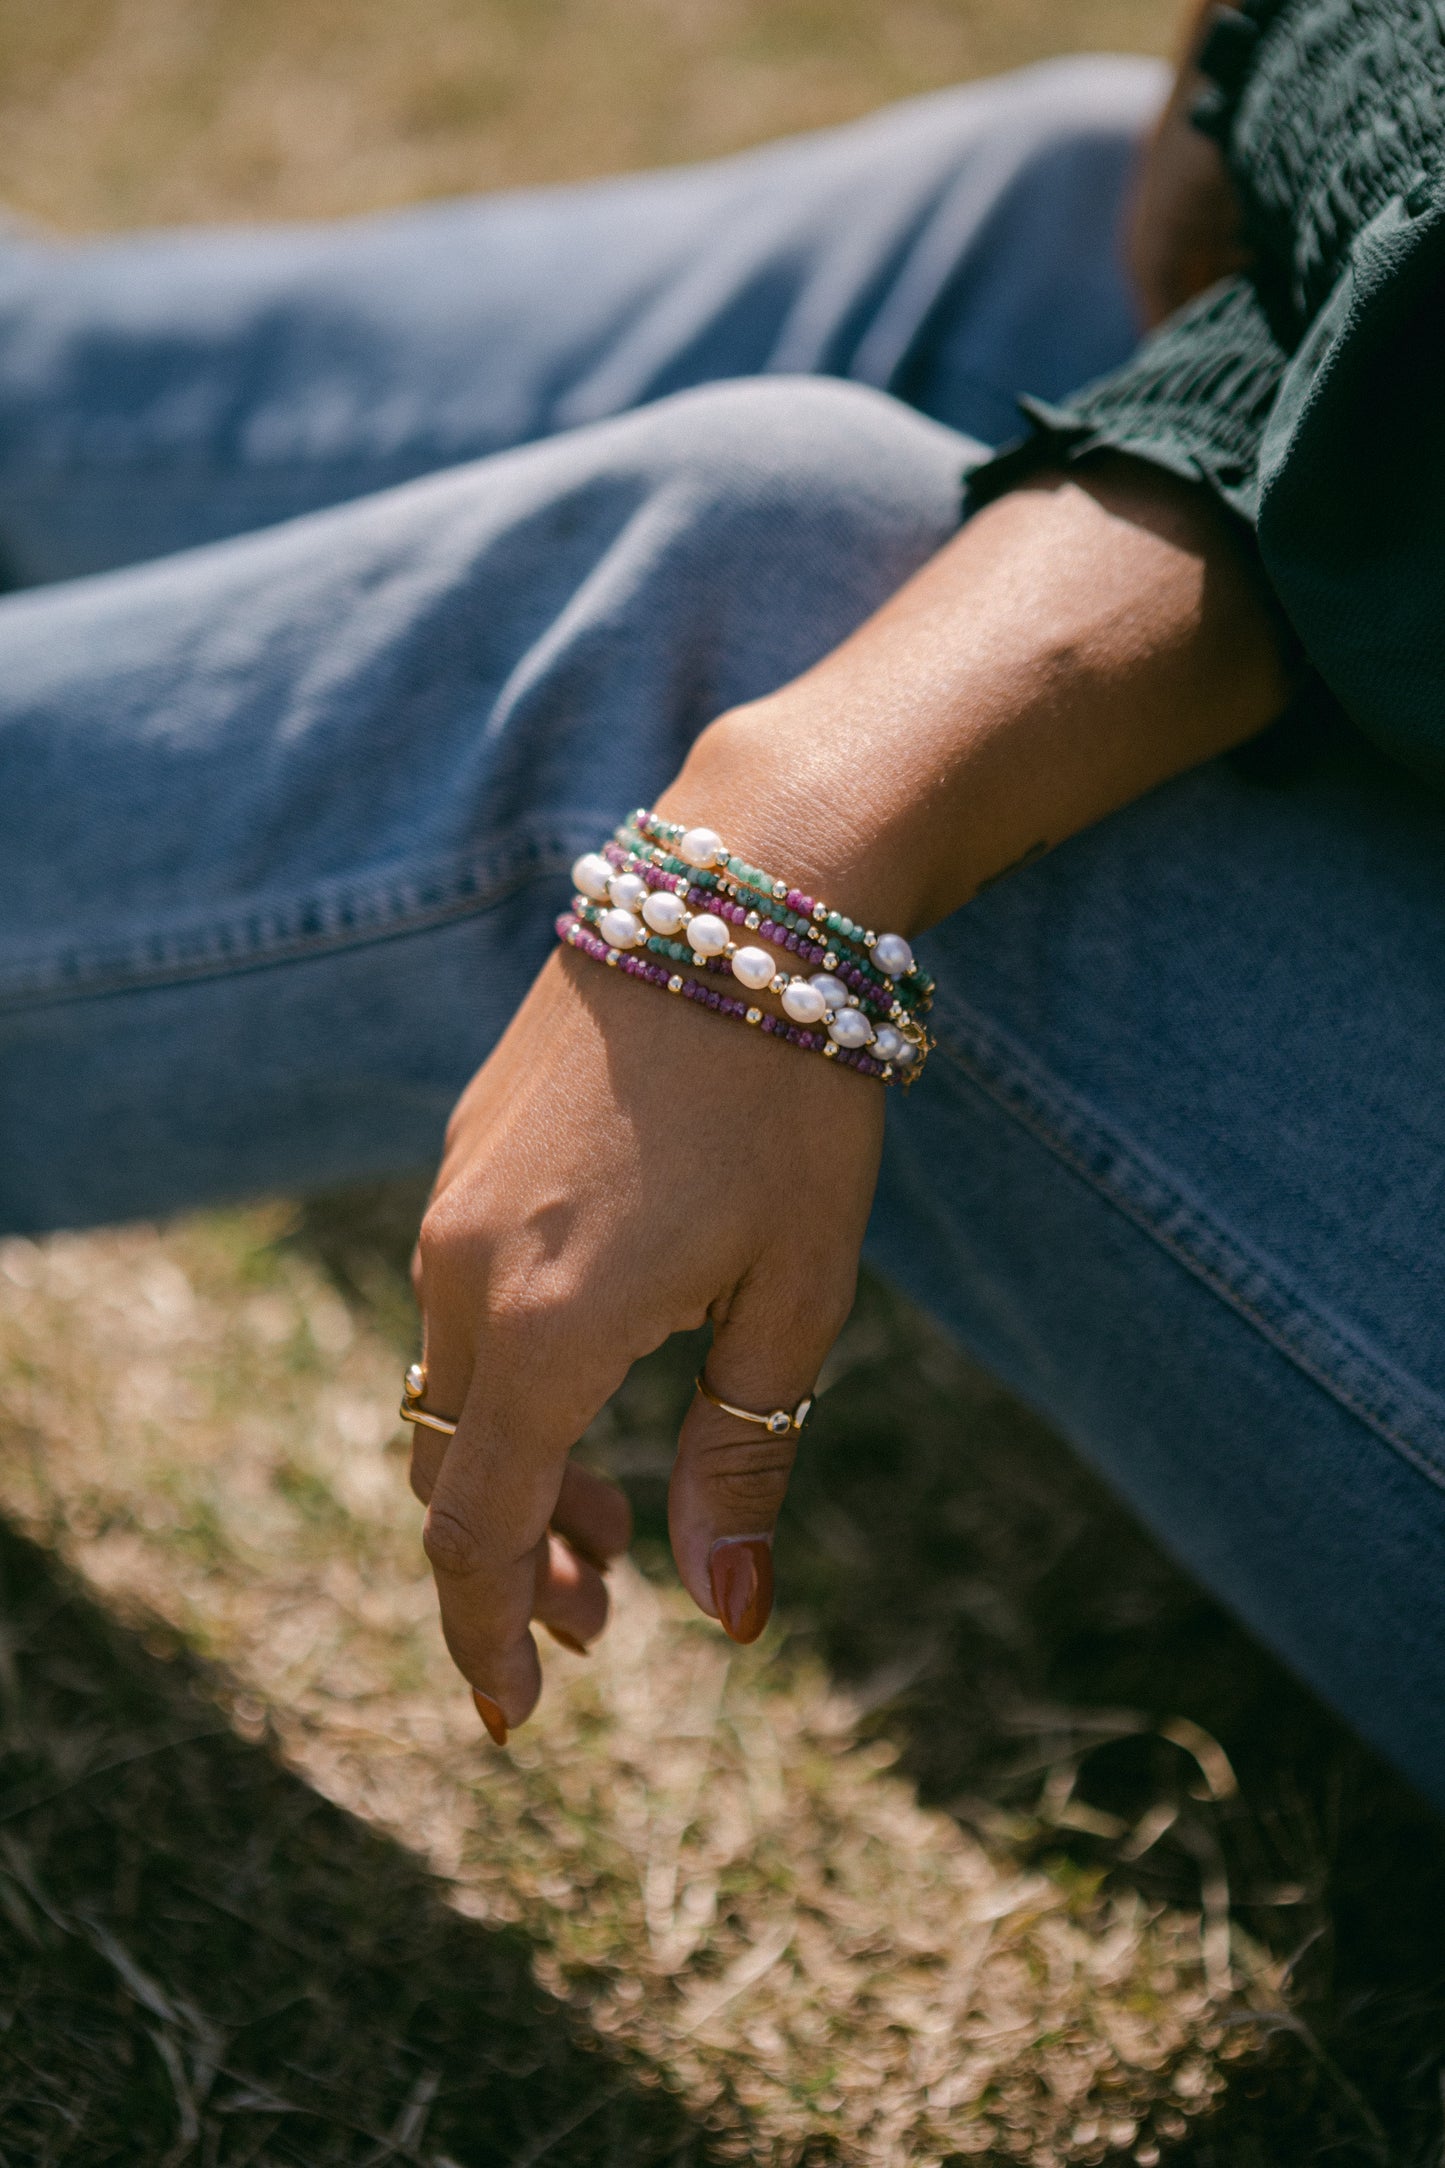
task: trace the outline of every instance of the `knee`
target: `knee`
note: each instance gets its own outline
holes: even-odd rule
[[[748,588],[779,580],[796,597],[801,583],[818,582],[844,614],[868,608],[896,587],[947,539],[959,522],[963,475],[978,449],[966,439],[927,420],[887,395],[835,379],[777,377],[731,381],[678,394],[628,419],[648,464],[652,515],[670,524],[713,588],[724,582]]]

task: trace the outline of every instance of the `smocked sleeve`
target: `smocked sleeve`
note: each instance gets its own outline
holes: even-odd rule
[[[1210,487],[1251,525],[1257,517],[1259,460],[1264,434],[1287,364],[1250,280],[1231,278],[1190,303],[1145,340],[1125,365],[1055,406],[1028,397],[1019,401],[1029,432],[973,471],[968,489],[972,508],[1007,490],[1041,468],[1066,465],[1103,449],[1126,453]]]

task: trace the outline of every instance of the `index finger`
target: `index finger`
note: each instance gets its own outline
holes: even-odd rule
[[[557,1390],[557,1366],[541,1359],[500,1364],[490,1349],[475,1366],[465,1402],[435,1481],[422,1537],[436,1579],[444,1637],[455,1664],[473,1688],[496,1706],[506,1726],[521,1724],[535,1707],[541,1684],[540,1664],[530,1628],[540,1550],[555,1513],[571,1446],[620,1380],[594,1365],[566,1391]]]

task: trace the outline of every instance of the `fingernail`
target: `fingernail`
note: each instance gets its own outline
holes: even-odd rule
[[[773,1570],[771,1545],[765,1538],[722,1539],[714,1545],[709,1557],[709,1571],[712,1593],[725,1631],[737,1643],[749,1644],[761,1634],[770,1616],[773,1597]]]
[[[491,1738],[498,1747],[505,1747],[508,1742],[508,1725],[504,1712],[497,1703],[473,1688],[473,1700],[479,1714]]]
[[[591,1654],[588,1646],[565,1630],[555,1626],[547,1625],[546,1630],[554,1640],[565,1648],[582,1657],[586,1657]]]

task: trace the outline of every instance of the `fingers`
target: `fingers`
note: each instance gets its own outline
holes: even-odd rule
[[[632,1511],[625,1495],[613,1482],[571,1460],[565,1467],[552,1525],[583,1556],[602,1568],[629,1548],[632,1538]]]
[[[694,1600],[738,1642],[754,1641],[766,1625],[773,1599],[772,1538],[799,1443],[796,1430],[779,1434],[729,1415],[696,1394],[684,1421],[669,1494],[669,1528],[679,1572]],[[854,1272],[820,1269],[812,1273],[758,1274],[742,1287],[715,1333],[705,1375],[718,1396],[757,1414],[793,1409],[813,1391],[819,1369],[851,1305]]]
[[[540,1691],[540,1668],[530,1626],[534,1614],[585,1644],[606,1620],[606,1599],[597,1569],[578,1554],[593,1547],[604,1560],[627,1532],[626,1512],[602,1480],[567,1470],[567,1456],[577,1436],[621,1380],[617,1360],[597,1358],[589,1335],[566,1368],[553,1349],[556,1320],[540,1310],[524,1324],[493,1322],[458,1421],[439,1466],[422,1472],[431,1489],[422,1539],[437,1582],[444,1636],[453,1659],[470,1685],[493,1703],[504,1726],[518,1725],[530,1714]],[[547,1538],[564,1496],[567,1522],[580,1538],[579,1548]]]
[[[561,1645],[583,1656],[606,1625],[610,1603],[605,1583],[597,1567],[579,1555],[564,1539],[551,1531],[538,1552],[534,1600],[534,1616]]]

